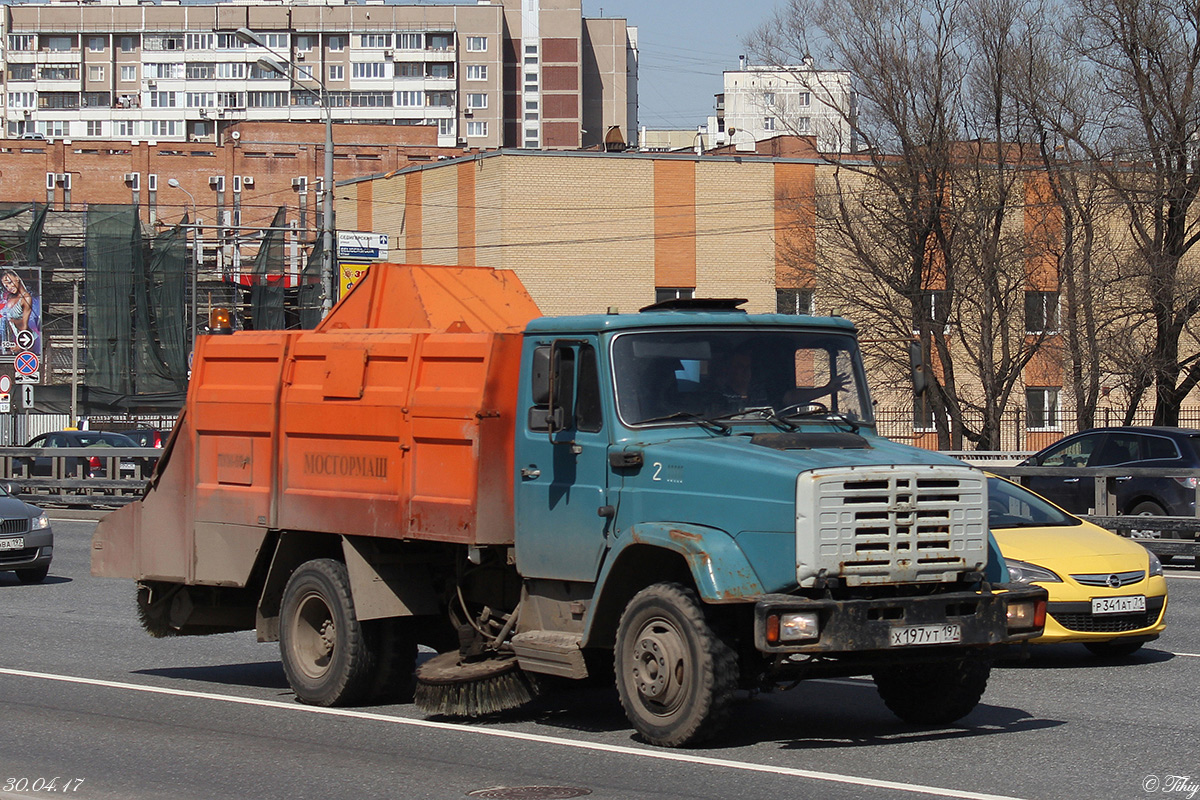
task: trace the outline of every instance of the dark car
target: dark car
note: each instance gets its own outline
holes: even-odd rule
[[[0,482],[0,572],[13,571],[22,583],[37,583],[43,581],[48,574],[53,552],[53,535],[47,515],[36,507],[20,500],[15,496],[17,492],[14,484]]]
[[[107,470],[108,458],[99,450],[111,448],[138,448],[140,444],[124,434],[111,432],[79,430],[65,430],[43,434],[33,439],[25,446],[35,448],[97,448],[97,454],[89,457],[73,457],[66,460],[64,476],[74,476],[100,478],[108,477]],[[53,457],[33,457],[30,474],[34,476],[52,476]],[[133,459],[122,459],[119,465],[120,477],[135,477],[139,467]]]
[[[1089,469],[1102,467],[1175,468],[1200,471],[1200,430],[1174,427],[1121,427],[1093,429],[1068,436],[1024,461],[1020,466],[1079,467],[1079,474],[1055,476],[1024,476],[1023,483],[1031,490],[1074,514],[1088,514],[1095,505],[1094,481]],[[1196,487],[1200,476],[1144,477],[1126,476],[1114,480],[1117,512],[1126,515],[1156,515],[1195,516]]]

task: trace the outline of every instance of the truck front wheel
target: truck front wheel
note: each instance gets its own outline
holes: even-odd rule
[[[969,657],[941,662],[893,666],[879,670],[873,676],[879,693],[887,707],[898,717],[908,723],[922,725],[942,725],[951,723],[970,713],[980,701],[990,675],[990,663],[981,659]]]
[[[316,559],[301,565],[290,577],[284,591],[281,604],[280,647],[283,666],[289,683],[302,703],[321,706],[345,705],[359,700],[369,691],[376,672],[376,650],[368,639],[368,633],[356,618],[346,566],[332,559]]]
[[[615,650],[616,683],[622,706],[634,728],[653,744],[672,747],[694,744],[714,735],[728,718],[738,680],[738,662],[734,650],[714,631],[695,592],[678,584],[664,583],[651,586],[636,594],[622,613],[618,628]]]

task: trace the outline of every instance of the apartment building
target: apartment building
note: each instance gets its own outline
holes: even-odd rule
[[[784,135],[815,136],[818,150],[823,153],[856,152],[858,148],[852,123],[856,108],[856,98],[850,72],[816,69],[810,57],[802,65],[780,67],[748,66],[743,55],[739,69],[723,72],[724,91],[716,96],[715,114],[707,121],[711,147],[731,145],[753,151],[756,142]]]
[[[636,130],[637,31],[618,19],[584,20],[580,0],[508,0],[457,5],[416,5],[257,2],[191,4],[104,0],[89,2],[53,1],[3,7],[3,131],[12,138],[217,142],[227,124],[245,121],[323,121],[327,113],[335,122],[437,127],[438,146],[487,149],[501,146],[558,149],[600,146],[614,129],[626,142]]]

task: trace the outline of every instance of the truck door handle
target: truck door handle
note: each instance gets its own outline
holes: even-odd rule
[[[523,479],[537,479],[541,474],[541,470],[533,466],[530,467],[522,468],[520,474]]]
[[[1132,476],[1124,476],[1115,478],[1116,482],[1123,482],[1128,481],[1132,479]]]
[[[1079,482],[1079,478],[1066,478],[1065,480],[1064,478],[1064,483],[1077,483]]]

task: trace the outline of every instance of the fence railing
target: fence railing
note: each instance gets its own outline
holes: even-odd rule
[[[1047,424],[1029,425],[1029,414],[1020,409],[1001,414],[999,442],[991,449],[1003,451],[1037,451],[1065,436],[1081,430],[1074,410],[1058,409]],[[875,413],[878,432],[888,438],[930,449],[938,449],[937,435],[933,428],[916,426],[912,408],[878,408]],[[1121,426],[1125,424],[1124,412],[1114,408],[1100,408],[1096,412],[1091,427]],[[1200,406],[1180,408],[1179,426],[1200,428]],[[1148,409],[1136,413],[1129,424],[1141,426],[1154,424],[1153,411]],[[965,423],[971,430],[979,430],[982,425],[982,414],[972,414],[966,416]],[[970,449],[970,441],[963,441],[962,448]]]
[[[19,487],[21,499],[39,505],[61,505],[79,507],[122,505],[140,497],[162,451],[157,448],[78,447],[52,448],[3,447],[0,451],[0,479]]]

